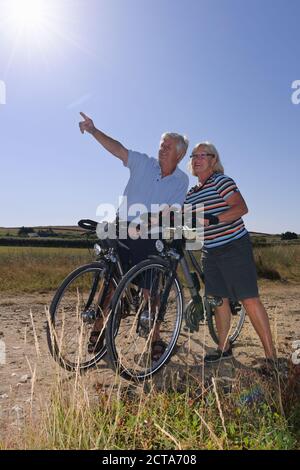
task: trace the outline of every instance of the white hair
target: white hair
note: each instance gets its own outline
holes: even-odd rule
[[[180,154],[183,156],[181,157],[182,159],[185,155],[187,151],[189,145],[189,141],[187,137],[187,136],[176,133],[170,132],[164,132],[166,133],[162,134],[161,139],[162,140],[168,137],[178,140],[176,146],[178,154]]]

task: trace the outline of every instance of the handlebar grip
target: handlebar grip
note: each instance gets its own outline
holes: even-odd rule
[[[95,231],[96,231],[98,223],[95,221],[88,219],[83,219],[78,222],[78,226],[86,230]]]

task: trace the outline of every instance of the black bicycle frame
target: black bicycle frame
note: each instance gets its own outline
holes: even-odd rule
[[[200,309],[199,310],[200,321],[203,320],[204,316],[203,311],[203,305],[202,298],[196,285],[191,272],[190,271],[186,257],[187,252],[191,260],[193,259],[193,255],[192,255],[188,252],[185,249],[183,252],[183,256],[180,260],[180,264],[183,271],[184,276],[186,280],[189,291],[190,291],[193,302],[196,308]],[[196,266],[194,266],[197,270],[198,273],[199,271],[196,264]],[[200,273],[199,274],[201,277]]]

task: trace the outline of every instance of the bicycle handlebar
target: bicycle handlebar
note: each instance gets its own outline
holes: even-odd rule
[[[97,222],[90,219],[82,219],[78,222],[78,226],[85,230],[96,232],[97,227],[98,223]],[[172,212],[170,215],[170,226],[168,227],[164,227],[172,231],[176,231],[174,214]],[[188,227],[185,225],[180,226],[187,232],[196,230],[195,229],[195,219],[193,215],[192,227]],[[144,218],[146,215],[148,226],[150,229],[151,223],[151,217],[154,215],[150,213],[146,214],[144,214]],[[162,221],[163,222],[162,212],[157,213],[159,217],[159,221],[158,225],[161,229],[163,225]],[[140,224],[135,224],[138,229],[140,228]],[[115,223],[119,224],[119,220],[117,219]],[[182,218],[182,223],[183,225],[184,221]]]
[[[86,230],[93,231],[95,232],[97,228],[97,222],[89,219],[83,219],[78,222],[78,226]]]

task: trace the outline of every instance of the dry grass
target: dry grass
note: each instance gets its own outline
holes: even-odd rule
[[[50,291],[57,288],[67,274],[80,265],[91,261],[91,255],[87,249],[55,248],[45,248],[41,247],[37,248],[29,247],[0,247],[0,292],[7,292],[14,293],[44,291]]]
[[[18,293],[25,292],[49,291],[57,288],[67,274],[74,269],[82,264],[92,261],[93,255],[86,249],[57,248],[9,247],[0,247],[0,292]],[[300,245],[277,245],[259,248],[254,248],[254,252],[258,274],[260,278],[275,279],[282,279],[296,282],[300,280]]]
[[[277,245],[259,248],[255,248],[254,252],[257,270],[259,277],[270,279],[281,279],[293,281],[300,281],[300,245],[290,245]]]
[[[171,385],[163,389],[154,381],[137,387],[120,380],[117,376],[112,378],[109,387],[97,383],[91,394],[88,374],[84,376],[77,374],[66,376],[59,367],[56,382],[46,396],[39,397],[36,383],[37,367],[32,365],[31,375],[32,379],[31,402],[24,421],[18,432],[7,423],[7,431],[0,442],[0,449],[140,449],[151,450],[174,449],[178,450],[193,449],[300,449],[300,437],[299,370],[292,366],[287,377],[264,380],[256,373],[244,371],[237,375],[228,393],[228,387],[217,375],[207,383],[186,374],[184,378],[168,380]],[[91,259],[87,250],[28,248],[1,248],[0,252],[1,268],[1,290],[6,291],[29,291],[53,289],[70,270]],[[284,248],[263,248],[257,252],[263,263],[291,276],[297,276],[299,250],[289,251],[292,247]],[[36,334],[34,334],[37,362],[40,355],[40,348]],[[33,412],[33,402],[40,399],[40,412]],[[270,264],[275,257],[277,264]],[[32,326],[35,333],[32,315]]]
[[[67,450],[71,449],[128,450],[140,449],[147,450],[240,450],[250,449],[279,450],[300,449],[300,435],[299,368],[290,364],[290,370],[283,376],[275,374],[271,379],[262,378],[256,371],[238,370],[234,380],[226,380],[215,371],[204,383],[201,377],[196,377],[187,371],[180,378],[174,369],[172,377],[165,377],[171,373],[166,367],[159,382],[154,379],[139,385],[126,382],[115,375],[106,383],[96,383],[91,387],[88,374],[67,374],[56,364],[56,380],[46,394],[39,395],[37,377],[37,367],[40,357],[40,347],[32,315],[31,317],[34,336],[36,361],[31,357],[31,398],[24,421],[17,427],[7,425],[0,444],[0,449],[34,449]]]
[[[187,380],[184,394],[173,389],[158,391],[150,381],[147,387],[137,389],[120,382],[117,377],[110,390],[96,386],[97,400],[91,403],[85,380],[78,376],[70,381],[58,380],[52,391],[49,401],[44,404],[42,414],[37,418],[27,417],[24,428],[17,434],[8,433],[0,445],[0,449],[129,449],[174,449],[179,450],[194,449],[297,449],[300,443],[299,426],[300,409],[293,407],[293,412],[281,409],[282,393],[276,385],[268,383],[253,377],[248,379],[248,385],[241,379],[236,381],[233,390],[228,395],[216,378],[208,388],[190,378]],[[253,383],[260,391],[260,398],[252,403],[246,403],[245,399],[253,390]]]

